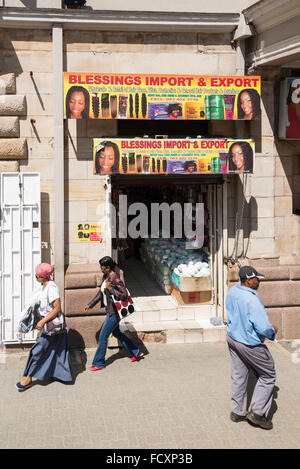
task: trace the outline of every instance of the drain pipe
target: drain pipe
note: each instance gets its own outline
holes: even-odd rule
[[[53,91],[54,109],[53,113],[54,119],[54,192],[54,209],[55,219],[54,242],[54,248],[53,261],[55,269],[55,281],[59,289],[61,297],[62,310],[64,311],[64,219],[64,126],[63,103],[63,28],[61,24],[53,25],[52,32],[53,60]]]

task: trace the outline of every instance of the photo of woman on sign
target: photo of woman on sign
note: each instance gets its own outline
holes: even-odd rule
[[[169,104],[167,108],[168,118],[170,120],[177,120],[177,119],[182,117],[182,108],[180,104],[176,103],[171,103],[173,104]]]
[[[119,166],[120,156],[119,149],[116,143],[109,141],[103,141],[97,146],[95,156],[95,173],[97,174],[106,175],[119,172]]]
[[[80,86],[72,86],[68,91],[66,97],[66,118],[77,119],[88,119],[89,115],[90,99],[88,91],[84,88]]]
[[[186,174],[190,174],[194,172],[197,172],[197,166],[195,161],[186,161],[184,164],[184,170]]]
[[[253,89],[244,89],[239,93],[237,103],[238,119],[249,120],[260,120],[261,116],[260,97],[257,91]]]
[[[243,141],[239,141],[232,144],[229,149],[228,156],[228,160],[229,164],[228,171],[230,173],[253,173],[253,151],[249,143]]]

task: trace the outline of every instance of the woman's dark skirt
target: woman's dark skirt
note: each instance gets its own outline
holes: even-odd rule
[[[49,378],[55,378],[59,380],[68,382],[72,381],[67,336],[67,332],[51,336],[41,333],[35,344],[33,346],[30,351],[26,366],[24,372],[24,376],[30,376],[38,379],[39,380],[45,380]]]

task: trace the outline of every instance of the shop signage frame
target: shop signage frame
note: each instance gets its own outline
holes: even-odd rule
[[[86,73],[64,72],[64,118],[80,119],[178,120],[259,120],[261,116],[261,76],[241,76],[175,75]]]
[[[117,174],[122,175],[187,175],[196,175],[253,173],[255,169],[255,144],[253,140],[237,139],[163,139],[135,138],[131,139],[125,138],[98,138],[93,140],[94,174],[105,175]]]

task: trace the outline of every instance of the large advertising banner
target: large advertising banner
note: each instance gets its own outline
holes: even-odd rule
[[[279,118],[279,138],[290,140],[300,140],[300,77],[290,77],[281,81],[280,85]]]
[[[64,112],[65,118],[82,119],[130,119],[171,120],[259,120],[261,116],[260,96],[261,92],[261,80],[259,76],[197,76],[126,74],[109,74],[64,72]]]
[[[250,140],[216,139],[150,139],[146,138],[122,139],[94,139],[94,174],[107,175],[112,174],[135,175],[144,175],[211,174],[254,173],[255,152],[254,141]]]

